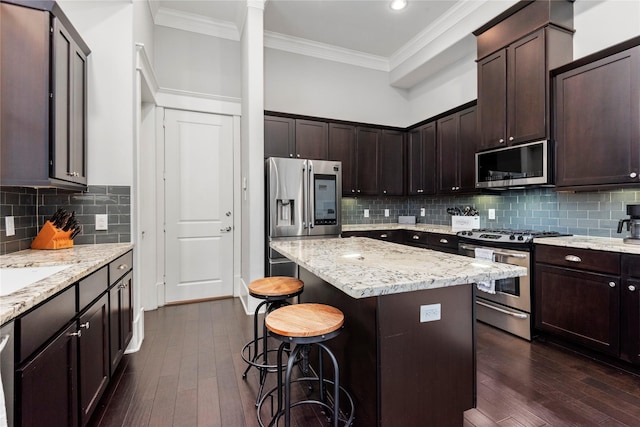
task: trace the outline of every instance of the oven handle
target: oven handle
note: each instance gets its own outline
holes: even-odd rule
[[[518,254],[508,253],[500,251],[495,251],[494,249],[493,253],[496,255],[515,258],[521,259],[525,259],[529,256],[528,255],[522,254]],[[461,249],[473,251],[475,248],[462,244],[460,244],[459,247]]]
[[[505,314],[521,319],[527,319],[529,315],[521,313],[517,313],[502,309],[485,303],[480,301],[476,300],[476,304],[486,307]]]

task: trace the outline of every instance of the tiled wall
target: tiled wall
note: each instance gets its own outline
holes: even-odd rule
[[[37,189],[17,187],[0,187],[0,255],[10,253],[29,248],[31,243],[46,220],[50,218],[58,208],[63,208],[69,212],[75,211],[78,221],[82,226],[82,232],[74,238],[74,244],[119,243],[131,241],[131,229],[130,186],[89,186],[88,192],[77,192],[55,189]],[[95,231],[95,214],[108,214],[108,231]],[[14,216],[16,232],[15,236],[6,237],[5,216]]]
[[[621,237],[626,234],[617,234],[617,224],[619,219],[627,218],[626,211],[626,204],[640,204],[640,189],[573,193],[558,192],[548,188],[519,189],[473,196],[416,196],[400,198],[343,198],[343,224],[359,224],[396,223],[398,215],[415,215],[419,223],[441,224],[446,225],[450,224],[450,217],[446,212],[446,208],[456,206],[463,207],[468,205],[477,208],[481,217],[481,227],[547,230],[551,230],[574,234],[609,237]],[[489,221],[487,217],[489,207],[496,210],[496,219]],[[370,209],[370,218],[364,218],[363,214],[364,209]],[[425,217],[420,217],[420,208],[425,208]],[[389,209],[390,217],[384,217],[384,209]]]

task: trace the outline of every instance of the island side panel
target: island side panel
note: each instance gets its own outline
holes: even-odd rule
[[[353,397],[355,406],[355,426],[366,427],[372,427],[379,426],[378,407],[379,409],[378,379],[377,324],[376,317],[377,301],[375,297],[360,299],[355,299],[351,297],[304,269],[299,268],[299,277],[304,283],[304,290],[300,297],[300,302],[308,303],[313,302],[328,304],[341,310],[345,316],[345,327],[341,334],[325,343],[334,353],[339,364],[341,383]],[[334,375],[331,370],[325,368],[325,375]],[[317,366],[316,361],[312,354],[312,365]]]
[[[380,414],[381,426],[421,426],[430,425],[442,427],[463,425],[463,411],[475,407],[475,392],[476,388],[474,298],[472,285],[459,285],[448,287],[387,295],[378,298],[381,409]],[[440,320],[420,322],[420,306],[427,306],[434,313],[439,303]]]

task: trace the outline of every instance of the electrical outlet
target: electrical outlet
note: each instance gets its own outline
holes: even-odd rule
[[[488,209],[488,219],[491,220],[495,220],[496,218],[496,214],[495,209]]]
[[[384,215],[385,217],[389,217],[389,209],[385,209],[384,211]]]
[[[12,216],[8,216],[6,217],[5,218],[5,225],[6,235],[7,237],[15,235],[15,226],[14,217]]]
[[[420,323],[428,322],[437,321],[441,319],[441,305],[439,302],[438,304],[420,305]]]
[[[364,218],[368,218],[369,216],[369,209],[364,209]]]
[[[421,208],[420,211],[420,215],[421,217],[425,217],[426,215],[426,210],[425,208]]]
[[[96,214],[95,217],[95,229],[98,230],[104,230],[104,231],[108,230],[108,215],[106,214]]]

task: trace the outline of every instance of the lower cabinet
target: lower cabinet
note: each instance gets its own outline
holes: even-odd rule
[[[115,371],[133,335],[132,318],[133,314],[132,299],[132,282],[133,274],[130,272],[109,289],[110,310],[109,315],[111,328],[110,331],[110,357],[111,375]]]
[[[380,230],[358,231],[348,231],[341,234],[343,238],[350,237],[366,237],[374,239],[388,241],[401,244],[435,250],[454,254],[458,254],[458,239],[456,235],[399,229],[394,230]]]
[[[396,243],[403,243],[404,239],[404,230],[370,230],[368,231],[354,231],[342,232],[341,235],[343,238],[354,237],[366,237],[378,240],[388,241]]]
[[[626,361],[636,364],[640,364],[640,255],[622,255],[622,270],[623,284],[621,290],[621,358]]]

